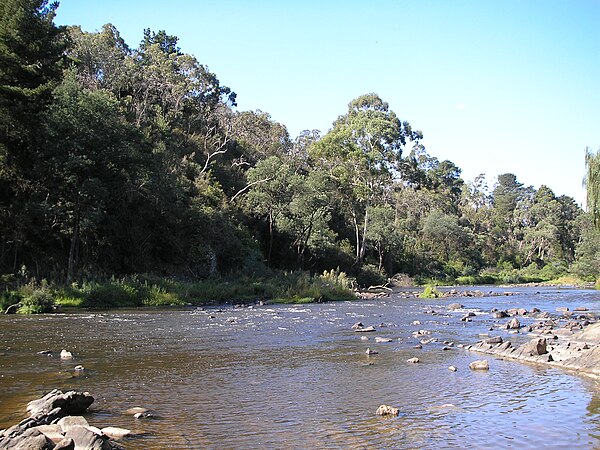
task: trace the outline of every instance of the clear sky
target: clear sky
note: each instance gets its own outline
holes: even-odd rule
[[[583,205],[584,151],[588,145],[593,151],[600,149],[600,0],[360,0],[260,0],[167,0],[60,0],[56,24],[81,25],[85,31],[97,31],[107,22],[115,25],[130,46],[136,48],[146,27],[178,36],[182,52],[193,54],[238,95],[238,110],[263,110],[287,127],[293,139],[303,129],[318,129],[325,133],[351,100],[369,91],[378,93],[398,116],[424,132],[424,143],[430,155],[452,161],[461,168],[467,182],[484,172],[491,187],[498,174],[512,172],[525,185],[548,185],[558,195],[570,195]]]

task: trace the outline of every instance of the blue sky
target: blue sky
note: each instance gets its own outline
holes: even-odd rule
[[[423,132],[428,153],[441,159],[449,159],[463,169],[463,177],[469,181],[484,172],[491,187],[498,174],[512,172],[525,185],[549,185],[557,195],[571,195],[582,205],[586,196],[582,187],[585,148],[600,149],[600,0],[482,0],[478,1],[414,0],[330,1],[326,0],[264,1],[223,0],[219,1],[61,0],[56,20],[58,24],[77,24],[87,31],[99,30],[104,23],[113,23],[131,47],[138,46],[144,27],[178,36],[181,50],[192,54],[238,94],[238,110],[263,110],[287,127],[293,138],[303,129],[318,129],[325,133],[351,100],[369,91],[378,93],[401,118]]]

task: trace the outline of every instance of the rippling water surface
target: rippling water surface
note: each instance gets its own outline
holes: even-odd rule
[[[496,322],[488,313],[491,308],[536,307],[553,313],[558,306],[584,306],[596,312],[600,309],[600,292],[550,288],[514,288],[515,296],[457,299],[468,309],[478,313],[471,324],[459,321],[463,312],[448,312],[446,306],[455,300],[402,299],[397,295],[381,300],[291,306],[285,305],[244,308],[109,311],[40,316],[0,316],[0,429],[22,420],[26,402],[54,388],[86,390],[96,397],[87,420],[97,427],[112,425],[131,429],[137,435],[122,442],[125,448],[458,448],[600,448],[600,391],[595,381],[557,369],[490,358],[490,372],[470,372],[468,363],[483,356],[454,347],[444,351],[442,342],[473,343]],[[139,421],[122,413],[132,406],[146,406],[157,417]],[[398,418],[376,417],[375,410],[383,403],[401,408]],[[417,330],[426,330],[441,341],[413,348],[423,337],[412,336]],[[350,327],[356,322],[376,326],[376,333],[355,333]],[[64,347],[76,356],[72,361],[61,361],[57,355]],[[393,338],[391,343],[374,343],[375,336]],[[73,369],[79,363],[87,369],[78,377]],[[37,355],[41,350],[53,350],[53,357]],[[420,364],[407,364],[410,357],[419,357]],[[378,355],[365,355],[366,348],[379,351]],[[451,365],[458,367],[457,373],[446,369]]]

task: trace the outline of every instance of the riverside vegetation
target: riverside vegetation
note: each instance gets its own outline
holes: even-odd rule
[[[566,276],[592,282],[600,271],[600,237],[591,214],[585,213],[570,196],[557,196],[550,188],[525,186],[511,173],[501,174],[491,187],[483,174],[472,181],[462,180],[459,166],[429,155],[421,142],[424,134],[399,117],[379,95],[370,93],[352,100],[327,133],[307,129],[294,138],[266,112],[236,110],[236,94],[194,57],[180,50],[176,36],[147,29],[139,46],[131,48],[111,23],[91,33],[77,26],[57,27],[53,21],[59,5],[40,0],[5,0],[0,6],[0,193],[0,239],[1,307],[19,304],[20,312],[42,312],[56,303],[73,306],[122,306],[178,304],[253,299],[284,299],[288,301],[351,299],[353,280],[360,286],[378,285],[395,273],[406,273],[417,281],[467,284],[542,281]],[[592,169],[596,156],[587,150],[586,160]]]

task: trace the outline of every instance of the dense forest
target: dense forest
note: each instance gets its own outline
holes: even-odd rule
[[[68,284],[83,280],[142,274],[185,280],[196,280],[229,275],[259,276],[272,270],[319,272],[338,268],[365,284],[375,284],[398,273],[453,282],[547,280],[569,273],[590,281],[600,273],[598,254],[600,240],[592,219],[568,196],[557,196],[550,188],[525,186],[510,172],[488,181],[483,174],[472,181],[464,181],[455,163],[429,155],[421,142],[424,136],[405,119],[411,111],[394,112],[375,92],[363,95],[342,106],[329,131],[307,130],[293,137],[264,111],[238,111],[235,93],[193,56],[182,51],[175,36],[146,29],[137,48],[130,47],[111,23],[96,32],[85,32],[79,26],[57,27],[53,21],[57,6],[41,0],[4,0],[0,6],[0,270],[6,280],[21,277]]]

